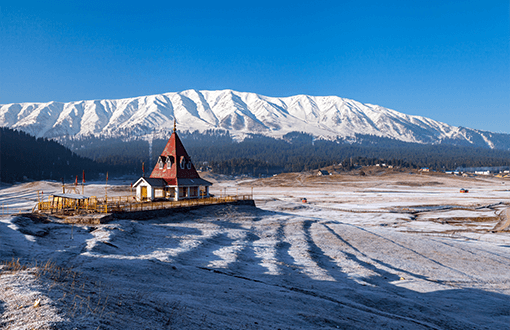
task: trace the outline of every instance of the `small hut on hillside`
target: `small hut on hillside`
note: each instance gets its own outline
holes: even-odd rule
[[[176,131],[175,121],[174,124],[174,130],[158,160],[149,178],[143,176],[135,182],[133,186],[136,190],[137,199],[143,201],[156,200],[154,199],[179,201],[184,199],[209,198],[209,187],[213,184],[201,178],[195,168]]]

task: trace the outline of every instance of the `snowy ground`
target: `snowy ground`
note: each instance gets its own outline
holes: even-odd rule
[[[402,174],[359,177],[351,176],[315,177],[289,174],[262,180],[217,180],[211,191],[216,194],[254,193],[257,206],[215,206],[145,221],[119,220],[103,225],[81,226],[30,219],[15,214],[33,208],[39,189],[45,196],[62,190],[57,183],[39,182],[0,187],[0,202],[3,214],[0,218],[0,328],[11,329],[348,329],[510,329],[510,231],[491,233],[492,228],[501,220],[499,214],[510,206],[510,181]],[[108,195],[129,195],[129,183],[118,181],[108,186]],[[92,184],[85,187],[85,194],[104,196],[104,185]],[[460,187],[470,189],[469,194],[459,194]]]

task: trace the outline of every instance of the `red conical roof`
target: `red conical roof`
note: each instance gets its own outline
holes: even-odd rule
[[[199,179],[200,177],[195,168],[180,139],[174,130],[163,151],[158,159],[158,161],[149,178],[160,178],[165,180],[168,185],[177,185],[178,179]]]

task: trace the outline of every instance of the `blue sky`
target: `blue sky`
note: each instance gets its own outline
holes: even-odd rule
[[[508,0],[494,1],[340,1],[155,1],[0,1],[0,104],[23,102],[72,101],[88,99],[111,99],[180,91],[188,89],[207,90],[230,89],[277,97],[301,94],[318,95],[334,95],[383,106],[408,114],[424,116],[453,125],[510,133],[510,5]]]

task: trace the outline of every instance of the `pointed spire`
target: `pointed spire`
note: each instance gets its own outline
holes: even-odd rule
[[[150,174],[150,178],[159,178],[167,180],[167,182],[176,182],[177,179],[196,179],[200,178],[188,154],[176,132],[174,132],[170,137],[158,160],[158,162]]]
[[[176,130],[176,121],[174,117],[174,126],[173,131],[175,134]]]

